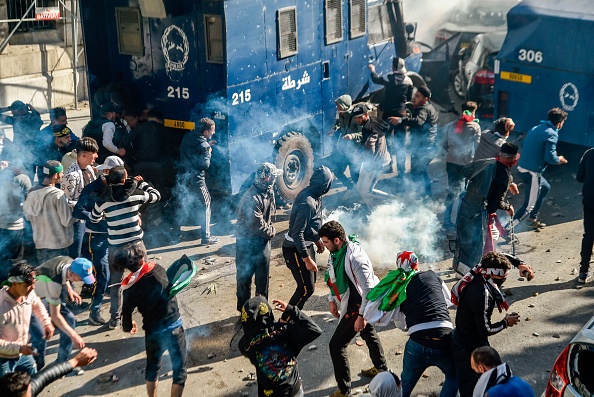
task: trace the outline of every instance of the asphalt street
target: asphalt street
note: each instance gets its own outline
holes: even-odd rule
[[[550,196],[543,207],[542,218],[549,226],[541,232],[518,229],[517,254],[536,269],[536,278],[530,282],[520,279],[517,272],[512,273],[505,284],[512,310],[521,314],[521,323],[491,338],[492,344],[510,365],[515,374],[529,381],[537,396],[543,392],[552,366],[557,356],[587,320],[593,315],[594,283],[577,290],[573,271],[579,267],[579,255],[582,230],[580,185],[572,179],[583,148],[560,146],[560,153],[568,156],[570,163],[562,167],[551,167],[546,174],[553,186]],[[233,220],[216,217],[212,233],[221,237],[221,243],[203,248],[191,237],[177,244],[161,246],[150,250],[149,259],[166,266],[185,253],[198,265],[199,272],[188,288],[178,295],[189,347],[188,379],[185,394],[189,396],[257,396],[253,367],[238,351],[237,342],[241,336],[235,304],[235,270]],[[105,327],[92,327],[85,323],[88,312],[78,315],[79,324],[77,328],[87,345],[98,350],[99,358],[81,375],[62,378],[45,389],[41,396],[145,396],[144,369],[145,361],[143,331],[134,336]],[[327,291],[320,272],[314,295],[304,309],[324,330],[322,336],[304,349],[297,360],[307,396],[328,396],[336,388],[327,344],[337,323],[328,311]],[[269,297],[288,300],[294,290],[294,282],[282,259],[280,248],[282,237],[288,226],[288,210],[282,209],[277,212]],[[431,218],[426,224],[407,223],[410,233],[434,236],[433,240],[410,240],[430,242],[437,255],[434,260],[423,264],[423,268],[436,270],[450,287],[455,280],[450,270],[451,258],[445,238],[430,227],[438,220]],[[396,252],[390,247],[400,247],[418,251],[416,246],[402,247],[398,234],[383,233],[373,238],[365,236],[364,247],[374,261],[376,272],[381,276],[393,267]],[[407,337],[405,333],[390,326],[379,330],[389,367],[398,372],[402,371],[402,354]],[[365,346],[359,346],[357,338],[348,348],[355,392],[362,391],[370,380],[359,377],[360,370],[372,366]],[[438,395],[443,377],[437,369],[430,368],[419,382],[412,395]],[[432,166],[435,192],[438,200],[443,200],[443,163],[437,160]],[[165,356],[158,396],[168,396],[171,383],[171,367]],[[88,119],[88,113],[69,111],[70,125],[77,134]],[[330,211],[341,205],[342,189],[339,185],[329,192],[325,205]],[[369,234],[373,231],[365,221],[351,222],[347,233]],[[390,230],[402,228],[405,216],[394,221],[380,218],[374,222]],[[55,336],[49,343],[47,363],[56,358],[58,340]],[[420,205],[397,195],[403,206],[419,214]],[[389,176],[381,183],[398,187],[400,180]],[[184,227],[180,233],[192,237],[194,227]],[[316,260],[323,267],[328,257],[326,252]],[[512,200],[517,209],[523,198],[521,194]],[[103,305],[103,317],[108,316],[108,302]],[[494,313],[494,319],[498,320],[503,314]],[[511,247],[501,246],[502,250],[509,251]]]

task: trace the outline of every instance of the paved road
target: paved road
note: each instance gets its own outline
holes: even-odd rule
[[[582,231],[579,186],[572,178],[581,149],[566,148],[575,152],[567,166],[551,168],[547,175],[553,182],[551,197],[544,205],[542,219],[551,225],[539,233],[520,230],[518,253],[537,270],[537,277],[531,282],[519,281],[517,274],[512,274],[506,283],[512,310],[522,314],[522,323],[490,339],[516,373],[530,382],[538,396],[544,390],[550,369],[556,357],[582,325],[593,315],[594,289],[591,285],[579,290],[575,288],[573,269],[578,267],[580,238]],[[256,387],[250,376],[254,371],[247,359],[241,357],[237,349],[237,341],[241,334],[235,309],[234,281],[235,275],[233,221],[218,219],[212,233],[222,236],[221,243],[210,247],[201,247],[191,238],[182,243],[155,248],[150,251],[149,258],[166,266],[185,253],[197,262],[200,270],[190,287],[178,295],[188,339],[190,353],[187,395],[220,396],[257,396]],[[378,274],[384,274],[393,263],[397,250],[405,248],[421,252],[427,262],[424,266],[438,271],[450,287],[454,280],[449,270],[450,260],[443,237],[438,232],[438,220],[431,212],[440,210],[440,203],[420,203],[400,193],[398,202],[374,212],[371,223],[355,220],[348,211],[330,213],[348,225],[347,232],[360,234],[365,248],[371,255]],[[85,326],[86,313],[79,315],[79,331],[88,345],[99,350],[99,358],[82,376],[65,378],[54,383],[43,392],[43,396],[145,396],[143,375],[144,367],[144,352],[143,335],[131,336],[121,331]],[[327,288],[318,280],[316,293],[306,305],[306,312],[318,322],[324,331],[323,335],[299,355],[300,372],[308,396],[328,396],[335,387],[328,346],[336,322],[327,310]],[[288,211],[278,210],[276,223],[278,234],[273,243],[274,248],[271,269],[270,298],[289,299],[295,284],[280,255],[280,245],[288,224]],[[390,326],[379,331],[389,364],[397,373],[402,370],[402,352],[407,338],[404,333]],[[348,347],[355,389],[362,389],[368,382],[358,376],[360,369],[372,366],[365,348],[354,343]],[[413,395],[436,395],[444,378],[436,369],[426,371],[428,377],[420,380]],[[443,164],[437,161],[433,166],[434,190],[439,198],[443,198]],[[70,125],[77,134],[88,119],[88,111],[69,112]],[[165,358],[159,396],[169,395],[171,376],[169,361]],[[341,189],[333,189],[325,202],[330,210],[340,205]],[[400,192],[407,190],[396,180],[390,177],[381,183]],[[50,342],[48,362],[54,360],[57,350],[57,337]],[[100,383],[97,379],[114,373],[119,379],[118,383]],[[217,292],[207,293],[207,286],[216,283]],[[181,234],[190,237],[192,228],[183,228]],[[322,254],[317,263],[323,265],[328,257]],[[215,258],[215,264],[206,264],[205,257]],[[520,198],[514,198],[514,204],[518,207]],[[107,303],[102,310],[107,317]]]

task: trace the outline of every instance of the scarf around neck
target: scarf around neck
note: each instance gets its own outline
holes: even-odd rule
[[[346,273],[345,266],[346,253],[347,251],[349,242],[360,244],[356,239],[357,235],[349,235],[347,240],[338,251],[331,253],[328,262],[328,268],[325,273],[324,280],[330,289],[331,295],[337,297],[341,301],[341,297],[349,289],[348,277]]]
[[[459,300],[462,292],[475,277],[481,277],[484,287],[493,297],[500,313],[504,310],[508,310],[509,307],[501,291],[491,278],[486,278],[487,275],[491,274],[495,274],[503,276],[507,274],[498,274],[503,271],[503,269],[483,268],[479,264],[470,271],[460,280],[453,286],[451,292],[452,302],[455,306],[459,306]]]
[[[136,283],[145,275],[154,269],[156,263],[150,262],[143,262],[142,266],[135,272],[130,273],[121,283],[121,289],[123,290],[127,289],[131,287]]]
[[[470,111],[466,110],[465,110],[457,121],[456,126],[455,132],[458,134],[462,133],[463,129],[463,128],[466,123],[474,121],[474,116]]]

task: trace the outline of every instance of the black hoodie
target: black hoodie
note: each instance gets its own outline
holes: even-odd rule
[[[296,307],[288,305],[286,309],[290,319],[291,323],[275,323],[272,308],[264,297],[258,296],[251,299],[244,304],[242,311],[242,324],[244,335],[239,342],[239,348],[242,354],[248,358],[257,369],[258,397],[294,396],[301,388],[296,358],[304,346],[319,337],[322,331],[316,323]]]
[[[322,224],[322,196],[329,191],[333,177],[332,173],[326,166],[322,166],[313,171],[309,186],[302,190],[297,196],[295,200],[291,211],[289,223],[288,236],[292,241],[285,238],[283,245],[285,247],[295,247],[302,258],[308,257],[307,246],[320,240],[318,232]]]

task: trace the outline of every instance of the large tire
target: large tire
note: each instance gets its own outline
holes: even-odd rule
[[[302,134],[298,132],[288,132],[278,140],[275,148],[274,159],[275,166],[283,170],[283,175],[278,178],[275,184],[276,188],[277,197],[282,203],[291,204],[299,192],[308,185],[313,172],[314,155],[312,146],[308,139]]]
[[[454,91],[456,95],[460,98],[465,98],[466,94],[466,90],[467,88],[464,77],[459,71],[456,71],[453,76],[452,81]]]

